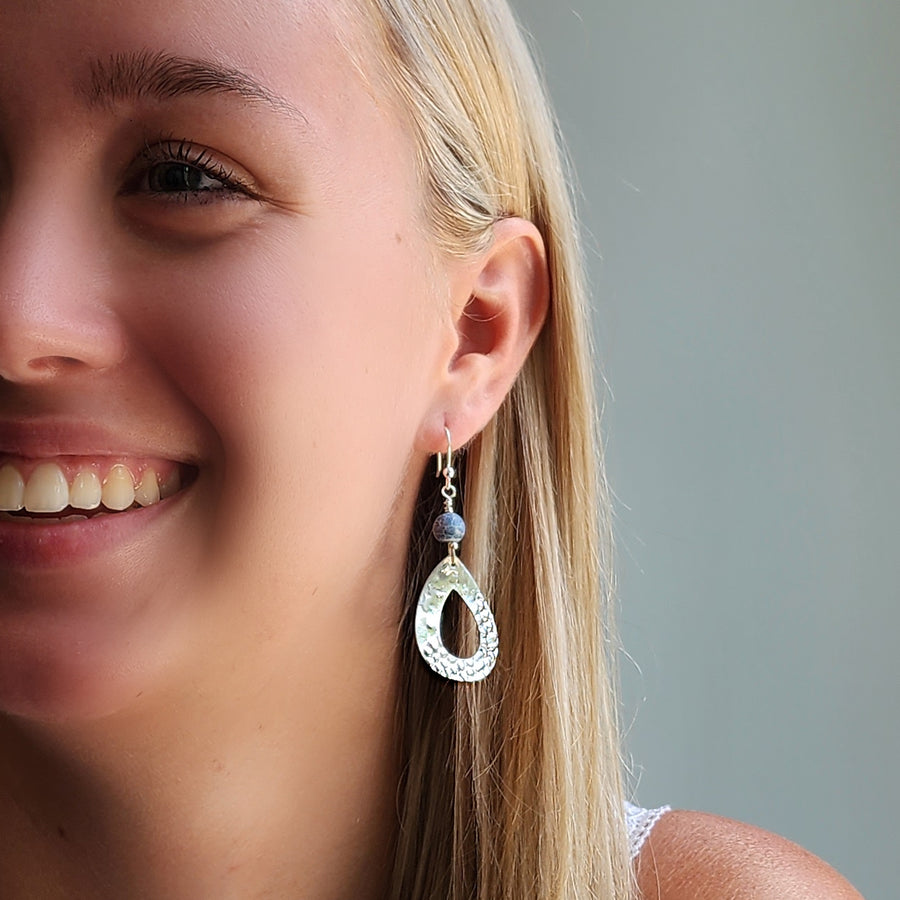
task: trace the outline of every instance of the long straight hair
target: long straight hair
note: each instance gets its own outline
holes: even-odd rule
[[[578,234],[554,119],[524,38],[505,0],[363,0],[369,31],[374,27],[385,77],[415,141],[428,225],[441,252],[461,256],[488,246],[494,223],[506,216],[522,216],[538,226],[547,250],[552,299],[548,320],[512,390],[493,421],[468,447],[459,467],[463,482],[462,501],[468,526],[463,556],[493,606],[500,635],[500,658],[494,671],[482,684],[462,685],[443,681],[426,668],[413,645],[412,622],[418,592],[441,553],[428,528],[439,505],[439,480],[426,472],[410,548],[403,646],[400,736],[404,767],[398,797],[399,828],[392,889],[394,900],[623,900],[632,896],[632,875],[625,831],[610,614],[613,594],[610,510],[597,433],[586,296]],[[472,648],[471,618],[463,613],[454,624],[456,645]]]

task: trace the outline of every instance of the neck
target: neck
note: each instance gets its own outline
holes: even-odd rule
[[[394,686],[360,669],[351,685],[343,675],[337,694],[322,679],[294,678],[292,687],[267,685],[259,694],[216,710],[205,691],[190,699],[163,697],[97,722],[48,726],[0,718],[0,831],[4,846],[0,867],[0,895],[7,900],[85,896],[105,900],[120,897],[175,900],[272,897],[341,900],[384,897],[394,832],[396,769],[393,728]],[[304,710],[304,716],[285,715],[290,708]]]

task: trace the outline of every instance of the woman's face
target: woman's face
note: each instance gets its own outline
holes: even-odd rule
[[[50,509],[50,519],[0,513],[0,709],[37,717],[91,717],[164,695],[251,695],[288,674],[294,684],[347,683],[348,692],[389,679],[409,516],[425,450],[421,436],[448,344],[446,278],[435,269],[421,222],[412,148],[391,104],[353,62],[336,34],[334,4],[277,0],[11,0],[0,7],[0,463],[0,496],[14,496],[21,475],[26,505]],[[138,502],[127,510],[82,518],[54,511],[61,476],[83,506],[94,502],[98,481],[113,484],[99,509],[127,501],[130,480],[138,485]]]

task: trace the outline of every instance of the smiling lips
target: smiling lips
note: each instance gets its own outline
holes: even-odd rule
[[[169,461],[96,459],[65,457],[50,461],[42,461],[8,458],[0,461],[0,511],[13,514],[16,519],[29,519],[28,513],[36,514],[35,519],[46,521],[47,515],[57,515],[61,519],[71,518],[76,521],[86,516],[151,506],[181,490],[182,480],[179,464]]]

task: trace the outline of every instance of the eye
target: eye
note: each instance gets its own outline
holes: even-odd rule
[[[151,192],[162,193],[223,190],[227,185],[220,179],[195,166],[181,163],[159,163],[150,168],[147,173],[147,186]]]
[[[186,140],[161,140],[144,148],[130,169],[126,181],[124,193],[155,196],[165,200],[187,203],[207,203],[230,199],[254,198],[254,192],[237,174],[205,148],[199,147]]]

